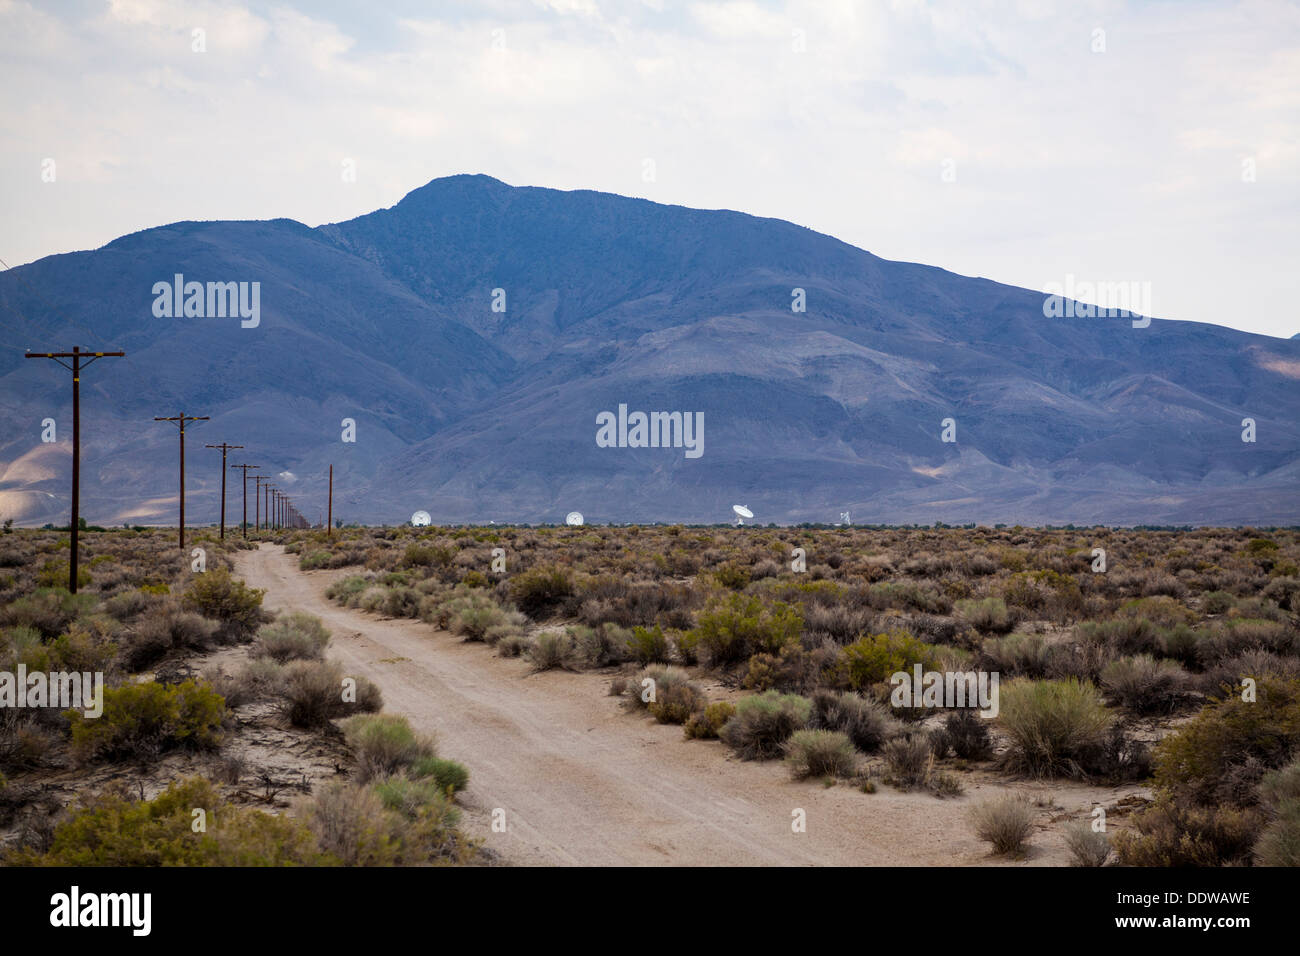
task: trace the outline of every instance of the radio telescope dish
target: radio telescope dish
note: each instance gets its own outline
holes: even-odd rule
[[[427,511],[419,510],[412,514],[410,521],[410,525],[418,527],[428,526],[431,522],[431,516]]]
[[[737,525],[743,524],[743,519],[754,517],[753,512],[744,505],[733,505],[733,510],[737,517]]]
[[[580,526],[584,524],[584,517],[580,512],[574,511],[566,515],[565,524],[571,526]]]

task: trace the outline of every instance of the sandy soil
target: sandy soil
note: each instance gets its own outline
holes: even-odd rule
[[[511,864],[536,865],[1002,865],[973,834],[965,816],[971,803],[1005,789],[1023,789],[1040,802],[1038,827],[1027,858],[1009,865],[1064,865],[1070,862],[1061,837],[1066,821],[1084,819],[1099,802],[1113,818],[1123,818],[1116,801],[1144,792],[1142,788],[1019,783],[977,771],[961,775],[967,793],[949,800],[880,786],[873,795],[846,784],[827,787],[819,782],[792,782],[781,763],[748,763],[731,758],[718,742],[684,741],[680,728],[627,712],[607,691],[607,674],[532,673],[524,661],[498,657],[486,645],[467,643],[416,620],[384,618],[335,605],[323,596],[327,585],[348,571],[299,572],[296,557],[264,543],[258,551],[239,552],[235,567],[249,585],[266,589],[265,605],[272,610],[302,610],[321,617],[334,634],[328,654],[382,687],[386,710],[406,715],[418,730],[436,735],[441,755],[464,762],[472,779],[463,797],[466,830]],[[495,808],[505,813],[506,832],[491,832],[491,818]],[[806,813],[806,832],[792,833],[793,813]]]

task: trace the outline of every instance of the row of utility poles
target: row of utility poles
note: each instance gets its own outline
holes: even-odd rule
[[[77,593],[80,471],[80,376],[83,369],[99,358],[125,356],[124,352],[88,352],[75,345],[71,352],[26,353],[26,358],[46,358],[54,360],[73,373],[73,445],[69,577],[69,592]],[[312,526],[295,506],[292,497],[270,484],[270,476],[247,473],[259,465],[242,463],[229,465],[229,470],[242,469],[243,503],[242,533],[246,539],[248,530],[247,481],[255,480],[254,530],[290,528],[304,529]],[[210,416],[192,416],[182,412],[176,416],[154,417],[154,421],[171,422],[179,427],[179,545],[183,550],[185,542],[185,439],[186,424],[209,421]],[[225,532],[227,453],[244,447],[223,442],[204,446],[222,451],[220,526],[220,538],[224,540]],[[332,534],[333,465],[329,465],[329,477],[327,533]]]

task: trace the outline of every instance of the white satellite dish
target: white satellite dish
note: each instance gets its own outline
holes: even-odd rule
[[[743,519],[754,517],[753,512],[744,505],[733,505],[733,510],[737,516],[737,525],[743,525]]]
[[[419,510],[412,514],[410,520],[410,524],[417,527],[428,526],[431,522],[431,516],[427,511]]]
[[[566,515],[565,524],[571,526],[582,526],[584,523],[584,517],[580,512],[574,511]]]

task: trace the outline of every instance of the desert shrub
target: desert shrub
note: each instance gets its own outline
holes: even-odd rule
[[[510,583],[511,599],[521,612],[536,620],[551,612],[575,593],[571,575],[566,570],[556,567],[539,567],[530,569],[514,577]]]
[[[904,790],[928,784],[933,772],[934,760],[929,742],[922,733],[909,733],[896,736],[884,743],[881,749],[892,782]]]
[[[721,587],[736,591],[742,591],[751,582],[751,569],[733,562],[724,564],[714,569],[711,574]]]
[[[1219,615],[1228,611],[1235,603],[1235,597],[1230,593],[1223,591],[1211,591],[1202,595],[1202,609],[1206,614]]]
[[[1103,867],[1111,856],[1112,850],[1110,839],[1106,833],[1093,830],[1090,824],[1085,822],[1077,822],[1066,827],[1064,833],[1066,846],[1071,855],[1072,865],[1079,867]]]
[[[458,762],[430,755],[415,759],[410,766],[409,771],[412,777],[418,779],[429,778],[435,783],[440,791],[461,792],[469,783],[469,770]]]
[[[811,663],[808,652],[799,644],[788,644],[782,648],[778,655],[763,653],[753,655],[749,660],[741,686],[746,689],[760,692],[770,689],[798,692],[803,690],[815,677],[810,671]]]
[[[853,744],[847,736],[840,732],[821,729],[796,730],[785,744],[786,760],[793,778],[799,780],[811,777],[850,777],[857,771],[857,757]]]
[[[944,726],[931,733],[931,745],[936,757],[943,758],[951,750],[957,758],[965,760],[986,760],[992,758],[993,748],[988,726],[989,720],[970,710],[956,710],[945,717]]]
[[[903,610],[910,608],[922,612],[934,614],[948,614],[952,609],[951,601],[931,587],[916,582],[885,582],[871,585],[867,595],[869,604],[878,610],[898,609]]]
[[[532,642],[524,651],[524,655],[532,665],[535,671],[544,671],[554,669],[577,670],[581,657],[574,638],[567,632],[548,631],[537,634]]]
[[[248,703],[268,699],[276,695],[283,681],[283,667],[268,658],[250,660],[236,673],[230,675],[219,669],[207,677],[211,686],[226,702],[227,708],[236,708]]]
[[[802,628],[800,609],[777,600],[770,607],[757,597],[740,594],[730,594],[724,600],[714,603],[699,615],[697,625],[691,633],[692,643],[706,658],[710,666],[725,666],[746,660],[756,652],[779,653],[782,647],[797,642]]]
[[[67,818],[56,825],[49,851],[17,850],[9,858],[10,864],[73,867],[253,866],[320,865],[338,861],[320,852],[311,831],[301,822],[290,817],[231,806],[222,799],[209,781],[197,777],[172,782],[166,790],[150,800],[132,800],[120,789],[110,788],[88,799]],[[193,833],[193,809],[206,810],[207,831]]]
[[[840,645],[846,644],[871,629],[875,616],[871,609],[840,604],[825,604],[810,599],[804,605],[804,634],[809,641],[818,641],[824,638],[829,639]]]
[[[320,618],[302,612],[293,612],[279,616],[273,623],[263,625],[258,631],[255,645],[251,652],[253,656],[270,658],[280,664],[293,660],[320,660],[331,637]]]
[[[994,852],[1001,855],[1021,855],[1033,830],[1033,816],[1029,804],[1023,797],[1015,795],[1004,795],[983,801],[971,807],[969,812],[977,837],[991,845]]]
[[[93,594],[82,592],[74,595],[63,588],[47,588],[17,599],[0,610],[0,622],[8,626],[28,627],[39,632],[47,639],[54,639],[75,620],[80,616],[89,612],[97,600]]]
[[[901,733],[902,725],[884,705],[873,699],[866,699],[851,691],[839,692],[820,690],[812,695],[809,727],[844,733],[856,748],[865,753],[875,752],[886,740]]]
[[[1282,609],[1295,613],[1300,611],[1300,578],[1293,570],[1290,575],[1276,578],[1269,583],[1261,593],[1261,597],[1274,601]]]
[[[1113,842],[1120,865],[1157,867],[1218,866],[1243,863],[1249,859],[1260,822],[1257,811],[1218,807],[1201,807],[1182,805],[1165,796],[1132,817],[1133,828],[1116,833]]]
[[[1077,633],[1081,641],[1106,648],[1115,655],[1156,654],[1161,652],[1159,628],[1146,618],[1127,617],[1114,620],[1085,622],[1079,626]]]
[[[719,701],[707,705],[703,710],[693,713],[684,724],[684,733],[687,739],[717,739],[721,728],[735,713],[734,705],[726,701]]]
[[[220,741],[220,727],[225,714],[225,703],[209,685],[189,680],[168,686],[151,681],[103,690],[103,713],[98,718],[86,717],[82,710],[72,709],[65,712],[70,722],[70,749],[78,760],[86,761],[102,757],[144,758],[177,747],[204,749],[217,746]]]
[[[326,785],[299,806],[298,814],[313,834],[320,849],[346,866],[392,865],[398,862],[400,852],[393,835],[388,811],[379,795],[369,788],[337,781]]]
[[[980,650],[985,670],[995,671],[1004,677],[1020,676],[1025,677],[1041,677],[1046,674],[1049,647],[1043,635],[1026,633],[1012,633],[1002,638],[986,640]]]
[[[601,667],[624,663],[633,659],[631,648],[632,632],[608,622],[594,626],[576,625],[567,629],[574,642],[577,653],[583,665],[591,667]]]
[[[1155,748],[1155,783],[1181,804],[1250,806],[1255,800],[1255,787],[1266,772],[1284,766],[1300,744],[1300,681],[1264,677],[1258,680],[1255,701],[1242,700],[1239,694],[1211,701],[1177,732],[1165,737]]]
[[[1139,714],[1167,713],[1173,711],[1185,697],[1189,684],[1188,674],[1177,664],[1168,660],[1156,660],[1147,654],[1129,658],[1122,658],[1107,665],[1101,675],[1101,685],[1114,701]]]
[[[219,622],[223,637],[236,641],[252,634],[263,621],[262,602],[264,591],[247,587],[243,582],[232,577],[229,570],[218,568],[194,576],[182,599],[185,606]]]
[[[1004,600],[997,597],[991,597],[979,600],[964,600],[956,602],[955,608],[957,615],[969,625],[984,633],[1000,633],[1010,630],[1014,622]]]
[[[1262,866],[1300,866],[1300,759],[1280,770],[1274,771],[1264,777],[1260,786],[1260,800],[1269,818],[1255,846],[1255,859]]]
[[[372,583],[370,579],[363,576],[349,576],[333,583],[326,589],[326,596],[340,604],[350,607],[356,607],[362,594],[369,588]]]
[[[1226,658],[1234,657],[1248,651],[1260,650],[1287,656],[1297,653],[1297,634],[1287,623],[1262,619],[1238,618],[1217,623],[1210,631],[1202,636],[1197,648],[1197,654],[1204,665],[1208,666]]]
[[[669,676],[667,680],[661,678],[656,689],[655,699],[647,704],[647,708],[659,723],[683,724],[695,713],[703,709],[708,700],[697,684],[684,678],[679,672],[669,670],[664,673]]]
[[[938,668],[940,660],[938,648],[920,641],[903,631],[893,631],[859,638],[844,648],[844,666],[850,688],[860,690],[889,680],[892,674],[902,671],[910,672],[915,664],[921,664],[926,671]]]
[[[305,728],[320,728],[335,718],[377,711],[382,707],[382,696],[378,688],[364,676],[355,676],[355,700],[345,700],[345,676],[341,665],[336,662],[322,661],[293,661],[283,667],[283,678],[278,690],[281,699],[280,706],[293,726]]]
[[[197,613],[183,611],[172,607],[140,615],[131,631],[127,634],[122,653],[123,663],[133,671],[149,666],[174,649],[183,648],[202,650],[211,647],[218,638],[219,624]]]
[[[795,695],[782,695],[772,690],[763,694],[745,697],[736,702],[736,711],[719,732],[719,739],[744,760],[773,759],[781,755],[784,743],[794,732],[806,726],[811,713],[811,703],[805,698]]]
[[[450,631],[469,641],[485,641],[490,629],[512,623],[510,612],[498,604],[489,596],[477,591],[466,591],[444,603],[440,611],[448,616]]]
[[[1010,747],[1002,757],[1006,769],[1038,776],[1081,775],[1103,745],[1114,720],[1092,684],[1070,679],[1055,681],[1017,679],[1001,686],[999,722],[1010,739]]]
[[[341,724],[345,741],[356,757],[362,780],[392,775],[421,759],[436,756],[435,744],[431,739],[417,735],[404,716],[391,714],[374,713],[357,715],[349,718]]]
[[[668,641],[661,627],[657,624],[650,628],[635,626],[627,640],[626,646],[632,660],[642,664],[659,663],[667,663],[669,656],[669,646]]]

